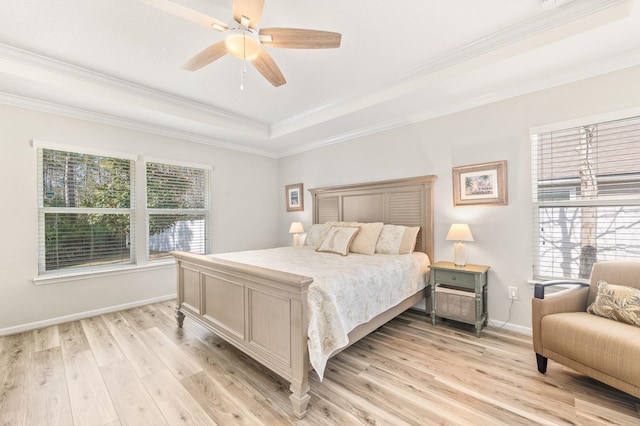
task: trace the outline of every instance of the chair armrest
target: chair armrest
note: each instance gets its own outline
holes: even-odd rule
[[[589,289],[589,284],[580,282],[559,280],[546,282],[535,285],[535,296],[532,300],[532,336],[534,351],[538,354],[543,355],[542,336],[542,320],[545,316],[565,312],[581,312],[585,311]],[[544,288],[560,284],[576,284],[566,290],[550,294],[545,300],[544,295]]]
[[[536,283],[534,287],[534,297],[538,299],[544,299],[545,295],[545,288],[558,285],[575,285],[588,287],[590,284],[587,282],[576,281],[570,280],[553,280],[551,281],[547,281],[540,283]]]

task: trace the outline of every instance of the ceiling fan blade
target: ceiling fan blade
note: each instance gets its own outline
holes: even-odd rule
[[[262,44],[269,47],[286,48],[320,49],[323,48],[335,48],[340,47],[341,41],[341,34],[333,32],[314,30],[290,28],[262,28],[259,33]]]
[[[242,24],[242,16],[249,19],[247,26],[252,29],[257,29],[262,13],[264,4],[264,0],[233,0],[233,12],[234,20]]]
[[[208,47],[196,55],[183,65],[182,68],[189,71],[194,71],[199,69],[211,63],[225,55],[227,52],[227,48],[224,40],[223,40]]]
[[[286,80],[283,75],[279,68],[273,59],[268,53],[265,49],[261,49],[260,54],[254,59],[251,61],[256,68],[273,86],[278,87],[286,83]]]
[[[219,31],[225,31],[229,28],[225,23],[202,13],[181,5],[168,0],[137,0],[159,10],[177,17],[208,28],[213,28]]]

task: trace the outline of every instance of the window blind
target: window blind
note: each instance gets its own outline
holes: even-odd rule
[[[534,278],[589,278],[592,264],[599,261],[621,259],[640,259],[640,116],[612,121],[590,124],[532,135],[532,184],[534,231],[533,240]]]
[[[38,148],[39,194],[38,198],[39,212],[39,273],[64,269],[88,267],[118,263],[132,263],[132,258],[133,198],[131,188],[134,163],[128,159],[52,149]]]
[[[169,256],[169,251],[176,250],[204,254],[209,251],[210,195],[209,187],[210,173],[207,169],[152,162],[146,162],[146,168],[148,227],[148,258],[152,260]]]

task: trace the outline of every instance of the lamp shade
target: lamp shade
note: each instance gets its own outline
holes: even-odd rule
[[[463,241],[474,241],[472,234],[468,225],[466,224],[452,224],[450,228],[446,237],[446,240]]]
[[[305,231],[301,222],[292,222],[289,231],[289,233],[302,233]]]

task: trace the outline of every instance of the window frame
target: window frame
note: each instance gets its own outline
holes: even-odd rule
[[[541,274],[540,269],[542,256],[541,244],[540,214],[541,209],[550,208],[612,207],[640,207],[640,198],[629,196],[619,196],[615,197],[598,194],[600,198],[595,200],[581,199],[576,195],[576,190],[567,200],[540,200],[540,182],[538,178],[539,165],[538,150],[540,142],[538,135],[582,127],[597,124],[603,124],[615,121],[640,117],[640,108],[631,109],[577,119],[534,128],[530,129],[532,192],[531,196],[532,204],[532,275],[534,280],[561,279],[567,279],[581,281],[583,278]],[[624,179],[619,176],[607,175],[598,175],[598,182],[631,182],[640,186],[640,169],[635,175],[635,179]],[[551,180],[548,183],[566,183],[558,187],[566,187],[569,194],[576,188],[580,187],[580,177]]]
[[[167,261],[167,257],[161,257],[157,259],[152,259],[150,255],[149,244],[150,236],[150,216],[153,214],[159,215],[180,214],[201,214],[205,217],[204,236],[204,246],[205,254],[211,253],[212,246],[211,242],[212,196],[212,166],[199,163],[170,160],[154,157],[145,157],[142,162],[142,167],[144,175],[144,199],[144,203],[145,233],[146,237],[145,244],[145,260],[150,263],[163,262]],[[181,167],[200,169],[205,171],[205,207],[201,209],[165,209],[149,208],[147,205],[147,177],[146,172],[148,163],[153,163]]]
[[[128,273],[143,270],[166,269],[173,268],[175,263],[172,258],[148,259],[149,243],[149,214],[153,214],[152,209],[147,209],[146,163],[151,162],[202,169],[206,171],[205,187],[207,204],[205,209],[205,254],[211,253],[212,242],[212,192],[213,166],[209,164],[178,161],[157,157],[148,157],[124,152],[52,142],[33,138],[31,144],[35,151],[37,175],[36,181],[38,226],[37,233],[37,265],[32,282],[36,285],[53,284]],[[113,208],[44,207],[43,180],[43,164],[42,153],[43,149],[71,152],[87,155],[102,156],[123,159],[131,161],[130,185],[131,189],[131,203],[129,208]],[[44,241],[45,223],[45,213],[77,213],[83,214],[106,213],[129,214],[130,222],[130,262],[44,271],[45,249],[39,242]],[[187,213],[193,213],[192,209]]]

